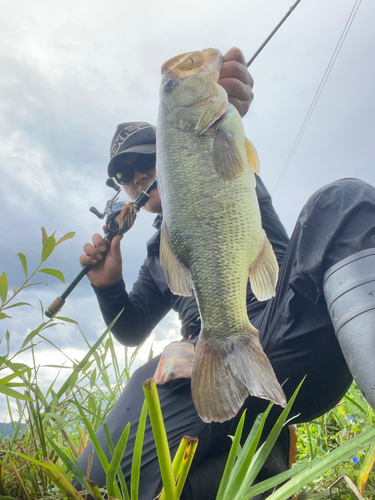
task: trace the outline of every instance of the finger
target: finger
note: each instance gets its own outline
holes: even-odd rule
[[[249,105],[253,99],[253,94],[252,90],[249,86],[244,84],[238,80],[234,78],[225,78],[227,79],[219,80],[219,84],[222,85],[228,94],[229,97],[233,97],[239,100],[245,101],[249,101]]]
[[[244,85],[243,83],[236,79],[230,79],[228,78],[221,81],[219,79],[219,84],[221,84],[228,93],[228,99],[230,103],[234,105],[242,117],[246,114],[249,108],[254,97],[254,95],[251,89],[248,85]]]
[[[251,104],[247,101],[241,101],[233,97],[229,97],[228,99],[231,104],[236,108],[239,113],[241,117],[244,117],[249,109],[250,105]]]
[[[84,245],[83,249],[85,253],[88,258],[96,261],[95,263],[100,260],[102,260],[103,256],[101,252],[100,252],[98,248],[88,243]]]
[[[249,72],[246,67],[237,61],[228,61],[227,63],[223,64],[220,73],[219,81],[225,79],[230,78],[237,79],[243,83],[253,88],[254,82],[253,78]]]
[[[96,249],[103,253],[107,250],[107,248],[104,241],[102,236],[99,234],[94,234],[92,238],[93,243]]]
[[[82,267],[86,265],[94,266],[99,261],[92,256],[88,255],[81,255],[79,259],[79,261]]]
[[[242,64],[246,66],[246,61],[245,57],[243,53],[240,49],[236,47],[231,47],[233,48],[229,49],[223,57],[222,61],[224,63],[228,61],[233,61],[231,60],[237,61]]]
[[[112,239],[111,246],[111,255],[114,260],[118,263],[122,264],[122,258],[120,246],[121,241],[123,236],[121,235],[117,235]]]

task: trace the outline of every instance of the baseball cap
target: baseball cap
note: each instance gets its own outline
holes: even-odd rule
[[[116,173],[116,165],[123,154],[131,153],[152,154],[156,154],[156,127],[153,126],[146,122],[126,122],[118,125],[111,143],[110,155],[111,159],[108,165],[108,174],[110,177],[114,177]]]

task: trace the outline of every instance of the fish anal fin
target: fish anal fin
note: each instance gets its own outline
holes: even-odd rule
[[[251,170],[259,176],[260,174],[260,163],[259,159],[258,154],[255,147],[251,142],[251,141],[246,138],[245,139],[245,146],[247,157],[248,162],[251,169]]]
[[[236,144],[234,134],[227,134],[223,129],[219,129],[216,134],[213,150],[213,164],[216,171],[221,178],[225,180],[234,180],[243,173],[244,165],[239,151]]]
[[[163,222],[161,229],[160,256],[160,263],[166,278],[167,283],[172,293],[176,295],[185,296],[192,296],[192,282],[190,272],[178,259],[173,252],[171,248],[167,231]]]
[[[263,229],[264,243],[256,261],[250,269],[249,274],[251,288],[254,294],[259,301],[267,300],[275,295],[278,276],[279,268],[272,246]]]
[[[206,422],[223,422],[232,418],[239,412],[246,398],[250,395],[271,401],[282,406],[286,405],[285,395],[278,381],[271,365],[260,344],[257,330],[249,323],[247,329],[247,334],[240,337],[235,343],[229,344],[229,349],[217,342],[212,342],[204,338],[204,331],[201,332],[196,348],[192,372],[192,396],[197,411],[201,419]]]

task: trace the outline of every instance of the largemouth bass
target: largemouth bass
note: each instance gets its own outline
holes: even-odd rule
[[[246,306],[246,289],[249,276],[252,290],[258,300],[266,300],[274,296],[278,273],[278,265],[272,248],[262,227],[259,207],[255,190],[256,180],[254,173],[259,174],[259,160],[255,148],[245,137],[240,115],[229,102],[226,91],[217,83],[221,66],[221,53],[214,48],[179,55],[163,64],[157,132],[157,180],[163,208],[163,219],[161,231],[160,261],[171,291],[176,295],[190,296],[194,288],[201,318],[201,330],[195,353],[192,370],[192,396],[198,413],[204,422],[229,420],[237,414],[249,394],[285,406],[285,397],[271,365],[260,344],[258,331],[249,322]]]

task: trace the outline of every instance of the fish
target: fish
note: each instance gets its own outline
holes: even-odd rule
[[[249,394],[285,406],[286,399],[269,360],[259,343],[259,332],[249,321],[246,305],[246,291],[249,278],[252,291],[258,300],[266,300],[274,296],[279,268],[273,249],[262,227],[260,211],[255,189],[256,179],[255,174],[259,175],[259,158],[255,148],[245,135],[241,118],[235,107],[229,103],[226,91],[218,83],[222,59],[220,51],[211,48],[177,55],[163,64],[156,138],[156,177],[162,204],[162,217],[160,251],[160,262],[169,287],[174,295],[191,296],[194,289],[201,320],[201,329],[194,356],[191,377],[192,398],[198,414],[204,422],[223,422],[232,418],[238,413]]]

